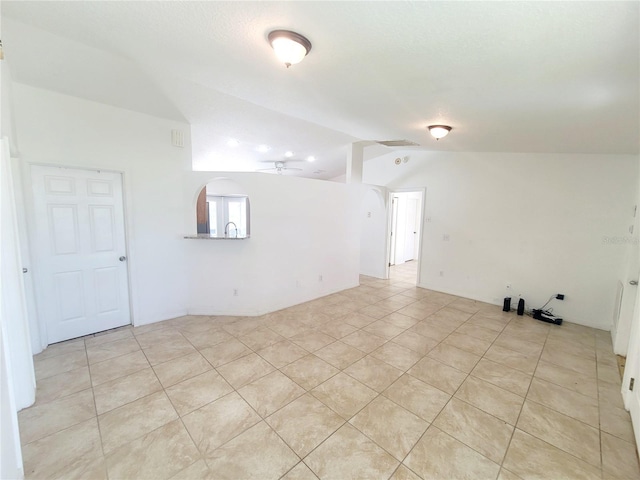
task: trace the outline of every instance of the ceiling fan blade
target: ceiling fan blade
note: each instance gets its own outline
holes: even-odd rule
[[[284,160],[261,160],[258,162],[265,163],[273,163],[271,164],[278,163],[285,163],[283,164],[298,162],[304,162],[304,160],[300,159],[296,159],[288,158]]]

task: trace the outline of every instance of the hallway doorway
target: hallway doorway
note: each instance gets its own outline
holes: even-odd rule
[[[394,265],[389,268],[389,278],[393,280],[397,280],[415,285],[417,284],[417,268],[418,262],[412,260],[399,265]]]
[[[419,284],[419,263],[421,247],[422,215],[424,208],[424,191],[417,190],[413,191],[390,192],[388,252],[388,278],[399,279],[413,285]]]

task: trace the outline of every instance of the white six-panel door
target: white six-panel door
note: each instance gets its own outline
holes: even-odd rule
[[[126,258],[122,185],[121,173],[38,166],[33,165],[31,171],[34,197],[36,262],[33,266],[35,272],[39,314],[45,321],[49,344],[117,327],[130,323]]]

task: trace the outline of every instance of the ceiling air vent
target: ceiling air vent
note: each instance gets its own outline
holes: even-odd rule
[[[388,147],[409,147],[418,146],[420,145],[416,143],[408,140],[389,140],[385,141],[375,141],[379,144],[384,145]]]

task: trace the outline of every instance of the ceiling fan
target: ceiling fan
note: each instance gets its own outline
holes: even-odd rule
[[[275,167],[260,169],[256,170],[266,172],[272,171],[280,175],[281,175],[286,171],[302,171],[301,168],[290,167],[286,166],[287,162],[283,161],[272,161],[274,162],[269,161],[269,163],[273,163]]]

